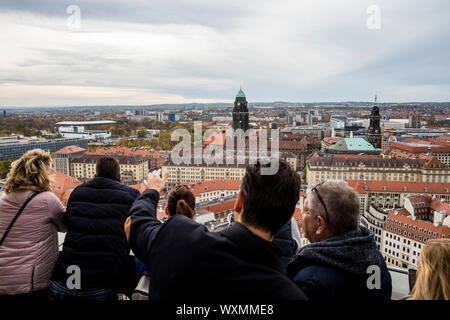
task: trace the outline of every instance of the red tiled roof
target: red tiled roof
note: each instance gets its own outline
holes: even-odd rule
[[[419,164],[420,162],[421,167],[428,168],[446,168],[447,166],[440,161],[438,159],[431,155],[425,154],[420,154],[418,158]]]
[[[389,213],[388,218],[385,222],[384,226],[384,230],[389,232],[394,233],[411,240],[420,242],[424,243],[427,241],[424,239],[442,238],[443,233],[447,239],[450,233],[450,228],[444,225],[436,227],[432,222],[419,220],[413,220],[412,218],[406,209],[402,209],[397,211],[396,215],[394,210],[394,212]],[[437,234],[435,237],[433,234],[429,235],[427,231],[436,232]],[[390,230],[392,228],[390,227],[397,228],[397,232]],[[405,226],[407,225],[412,225],[411,228]],[[418,239],[421,235],[422,240]],[[401,225],[397,224],[401,222]],[[415,225],[416,229],[413,228]],[[419,229],[422,228],[422,231]]]
[[[83,151],[87,150],[85,149],[75,145],[70,145],[72,146],[67,146],[63,148],[56,151],[55,154],[68,154]]]
[[[58,197],[63,204],[66,205],[70,195],[74,188],[75,188],[83,182],[64,174],[60,172],[52,172],[51,176],[54,182],[52,190],[54,194]]]
[[[429,145],[431,145],[431,152],[450,152],[450,146],[445,144],[441,145],[445,140],[440,141],[435,139],[434,142],[436,142],[438,145],[433,144],[432,141],[423,139],[411,138],[407,138],[399,142],[391,142],[390,147],[406,151],[410,153],[426,153],[428,149]],[[405,143],[414,143],[429,144],[427,145],[411,145]]]
[[[232,200],[230,200],[223,202],[216,203],[211,205],[203,206],[201,208],[214,213],[221,212],[225,211],[226,210],[234,209],[235,202],[236,200],[234,199]]]
[[[328,146],[333,144],[343,139],[342,137],[325,137],[322,141],[322,143]]]
[[[415,209],[425,208],[429,208],[433,210],[434,211],[446,211],[449,215],[450,213],[450,205],[447,203],[436,198],[434,198],[430,196],[425,196],[427,197],[410,197],[409,199],[411,203]]]
[[[141,149],[132,149],[125,147],[119,146],[115,146],[117,147],[100,148],[93,151],[89,151],[85,154],[90,155],[109,155],[118,154],[126,156],[131,155],[137,155],[142,157],[161,158],[165,156],[156,151],[152,151]]]
[[[203,181],[193,184],[188,184],[188,185],[193,192],[195,196],[197,196],[201,194],[201,193],[222,190],[238,190],[241,184],[241,180],[232,180],[229,179],[225,180],[209,180]]]
[[[361,194],[369,192],[396,192],[413,193],[436,194],[450,194],[450,183],[428,182],[418,182],[396,181],[372,180],[365,181],[363,180],[345,180],[348,184],[351,187],[357,192]]]

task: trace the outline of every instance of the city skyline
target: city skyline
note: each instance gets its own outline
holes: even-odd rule
[[[426,5],[418,1],[378,1],[380,29],[369,29],[368,20],[375,16],[369,9],[374,4],[368,1],[324,2],[318,5],[288,1],[282,5],[266,1],[211,3],[204,1],[178,1],[176,5],[160,2],[147,3],[135,0],[124,3],[117,1],[82,1],[76,3],[47,1],[31,2],[1,1],[0,12],[1,41],[5,43],[0,64],[0,104],[9,107],[114,105],[135,105],[232,102],[231,98],[242,84],[250,102],[299,101],[307,103],[322,101],[370,101],[375,93],[379,94],[380,102],[449,102],[450,82],[444,71],[450,69],[447,39],[450,33],[446,17],[450,4],[444,1],[429,1]],[[68,10],[71,5],[77,5],[80,11],[79,29],[73,17],[75,11]]]

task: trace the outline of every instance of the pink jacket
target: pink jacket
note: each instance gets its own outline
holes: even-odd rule
[[[63,222],[65,208],[53,192],[41,192],[32,199],[16,221],[0,248],[0,294],[18,294],[45,289],[49,287],[51,274],[58,255],[58,240],[57,231],[66,231]],[[22,191],[1,195],[0,200],[0,237],[2,237],[6,229],[24,202],[32,193],[31,191]],[[32,190],[38,190],[34,186]]]

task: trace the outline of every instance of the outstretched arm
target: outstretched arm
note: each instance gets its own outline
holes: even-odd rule
[[[136,256],[142,261],[147,264],[151,246],[155,240],[159,229],[161,228],[162,224],[161,222],[157,220],[157,207],[159,199],[159,193],[163,190],[167,177],[161,178],[160,174],[160,170],[152,172],[148,176],[148,181],[147,186],[148,190],[144,191],[134,202],[130,210],[130,216],[125,223],[125,232],[129,241],[131,248]]]

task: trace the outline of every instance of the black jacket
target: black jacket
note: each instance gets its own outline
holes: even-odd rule
[[[292,225],[291,221],[287,222],[275,235],[272,243],[276,244],[281,250],[281,260],[283,267],[286,267],[293,259],[298,250],[298,246],[297,242],[293,238]],[[231,213],[230,219],[230,223],[234,223],[234,213]]]
[[[255,235],[240,223],[235,222],[228,228],[220,232],[208,232],[206,227],[182,215],[172,216],[164,224],[156,219],[156,208],[160,195],[154,190],[147,190],[134,202],[131,212],[130,244],[133,251],[150,268],[150,300],[217,301],[244,299],[244,301],[262,299],[269,300],[306,299],[302,292],[285,274],[280,258],[281,252],[277,246]]]
[[[278,245],[282,252],[282,258],[281,258],[283,266],[286,267],[292,260],[296,253],[298,248],[297,243],[293,240],[292,233],[292,224],[290,220],[289,222],[282,227],[275,235],[273,241],[274,244]]]
[[[311,300],[320,299],[382,299],[386,300],[390,299],[392,291],[391,277],[385,262],[374,241],[372,232],[368,229],[361,226],[356,229],[321,242],[314,243],[304,246],[288,266],[287,271],[289,277],[293,279]]]
[[[70,196],[65,216],[67,231],[63,247],[54,269],[52,280],[66,282],[69,275],[66,268],[71,265],[78,265],[81,270],[81,288],[111,288],[115,289],[123,287],[122,283],[128,275],[127,264],[130,249],[124,231],[124,223],[129,214],[130,207],[139,194],[137,190],[127,186],[112,178],[96,177],[74,189]]]

